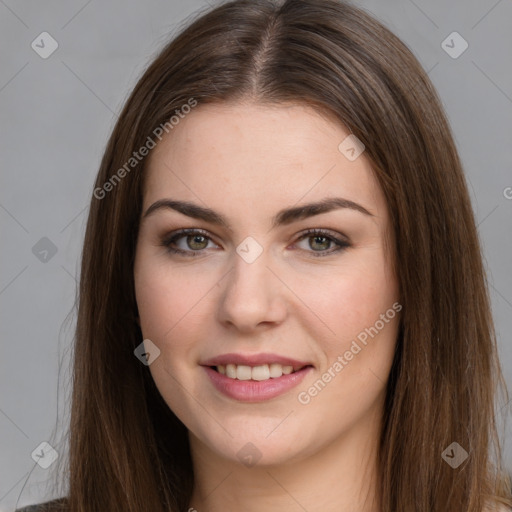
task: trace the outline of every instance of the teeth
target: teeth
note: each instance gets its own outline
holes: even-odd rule
[[[236,379],[237,375],[236,365],[232,364],[228,364],[227,366],[226,364],[226,376],[230,378]]]
[[[231,364],[223,365],[218,365],[216,368],[218,372],[230,378],[240,380],[251,380],[260,381],[267,380],[271,378],[278,378],[283,375],[287,375],[293,373],[293,367],[276,363],[272,363],[251,367],[252,366]]]
[[[252,380],[263,381],[263,380],[267,380],[270,378],[270,374],[269,365],[265,364],[266,365],[257,366],[252,368],[251,375]]]
[[[273,363],[269,365],[269,373],[271,378],[276,378],[280,377],[283,373],[283,369],[282,365],[275,363]]]
[[[251,367],[242,365],[240,365],[236,367],[236,378],[239,380],[250,380],[252,375],[252,372]]]

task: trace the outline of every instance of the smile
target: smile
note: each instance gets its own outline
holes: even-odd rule
[[[224,365],[220,365],[213,367],[219,373],[229,378],[246,381],[248,380],[261,381],[278,378],[295,372],[301,369],[294,370],[293,365],[282,365],[278,363],[272,363],[255,366],[230,364]]]
[[[231,399],[242,402],[263,402],[274,398],[284,394],[297,386],[313,368],[310,364],[287,374],[282,371],[287,367],[281,369],[273,366],[274,376],[279,371],[282,375],[263,379],[241,379],[223,374],[214,367],[203,366],[213,387],[223,395]],[[263,365],[252,368],[244,365],[237,366],[232,364],[236,369],[237,375],[240,370],[242,377],[247,375],[250,370],[252,378],[253,372],[262,377],[264,372],[270,373],[270,365]],[[233,372],[230,364],[230,370],[226,367],[226,371]],[[269,368],[266,370],[261,370],[261,366]]]

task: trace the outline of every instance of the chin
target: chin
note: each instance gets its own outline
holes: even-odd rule
[[[219,427],[214,430],[217,435],[212,436],[213,430],[203,431],[200,436],[190,433],[202,444],[220,457],[232,462],[249,467],[266,467],[291,464],[316,453],[320,448],[312,436],[306,435],[304,425],[293,424],[290,418],[283,420],[284,416],[277,420],[273,418],[262,418],[261,422],[253,418],[243,418],[222,423],[226,430]],[[289,422],[285,428],[284,423]]]

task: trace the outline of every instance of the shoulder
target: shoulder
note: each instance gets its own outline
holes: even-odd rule
[[[38,504],[31,505],[24,507],[20,509],[16,509],[15,512],[65,512],[68,510],[67,505],[67,498],[59,498],[53,500]]]

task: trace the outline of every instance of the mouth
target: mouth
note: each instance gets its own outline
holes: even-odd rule
[[[292,365],[285,365],[278,363],[272,363],[252,366],[240,364],[229,363],[225,365],[217,365],[209,366],[209,368],[226,377],[233,380],[246,381],[266,381],[272,379],[278,379],[285,375],[291,375],[305,368],[313,367],[309,364],[296,364],[295,367]]]
[[[294,388],[314,369],[313,365],[284,359],[283,363],[293,362],[293,364],[267,363],[258,362],[254,365],[229,363],[222,365],[220,361],[211,361],[220,364],[201,365],[214,389],[222,395],[237,402],[255,403],[267,401],[285,394]],[[226,363],[225,358],[222,363]]]
[[[199,363],[203,368],[215,390],[219,392],[226,397],[239,402],[262,402],[283,395],[298,385],[315,367],[308,361],[302,361],[278,354],[266,352],[254,354],[228,353],[204,360]]]

